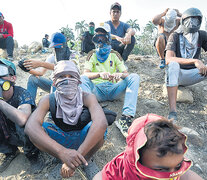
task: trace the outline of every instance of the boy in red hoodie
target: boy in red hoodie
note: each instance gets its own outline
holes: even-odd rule
[[[153,114],[148,114],[135,120],[134,120],[128,131],[127,144],[126,150],[117,156],[111,161],[105,165],[101,172],[98,173],[94,178],[94,180],[160,180],[203,180],[197,174],[189,170],[191,166],[192,162],[184,157],[187,147],[185,143],[186,141],[186,136],[178,131],[177,127],[163,117]]]

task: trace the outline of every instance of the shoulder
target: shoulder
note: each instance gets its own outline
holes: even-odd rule
[[[199,35],[203,36],[207,36],[207,32],[203,30],[199,30],[198,33],[199,31]]]
[[[49,97],[50,95],[49,94],[41,98],[38,104],[37,108],[41,109],[45,109],[49,110],[49,105],[50,101],[49,103]]]
[[[112,49],[111,52],[112,57],[113,55],[119,57],[117,58],[121,61],[123,61],[123,59],[120,54],[116,51]]]
[[[86,58],[86,61],[89,61],[93,55],[96,51],[94,48],[93,50],[91,50],[88,54]]]
[[[83,91],[83,104],[87,107],[97,102],[96,97],[95,95],[87,92]]]

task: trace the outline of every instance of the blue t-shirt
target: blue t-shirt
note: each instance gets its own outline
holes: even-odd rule
[[[112,23],[112,21],[107,21],[106,24],[107,22],[110,26],[111,30],[111,34],[116,35],[120,37],[124,37],[126,32],[127,32],[127,29],[130,28],[130,25],[126,23],[120,21],[120,22],[119,26],[115,29],[115,28]],[[120,42],[115,39],[112,39],[112,43],[116,43],[119,44]]]

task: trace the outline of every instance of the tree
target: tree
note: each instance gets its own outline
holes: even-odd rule
[[[80,22],[76,22],[75,28],[75,32],[76,30],[77,32],[78,37],[84,33],[85,30],[86,32],[88,25],[89,24],[85,23],[85,20],[84,20]]]
[[[139,35],[135,35],[136,40],[136,44],[134,48],[132,53],[136,54],[147,55],[151,55],[155,54],[154,41],[155,37],[157,33],[157,27],[150,21],[149,21],[144,28],[143,32]]]
[[[75,38],[73,31],[74,30],[67,25],[66,27],[63,27],[60,29],[61,33],[62,31],[67,38],[68,36],[70,40],[74,40]]]
[[[138,23],[136,23],[137,21],[137,19],[134,20],[130,19],[126,22],[131,26],[131,27],[137,31],[140,31],[140,27]]]

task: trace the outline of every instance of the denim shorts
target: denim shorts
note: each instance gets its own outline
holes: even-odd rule
[[[61,129],[54,124],[52,123],[44,122],[42,126],[48,135],[57,142],[63,146],[67,148],[74,149],[76,149],[77,150],[81,144],[82,144],[85,139],[90,128],[92,124],[92,121],[91,120],[82,130],[76,131],[72,131],[66,132]],[[107,131],[107,129],[104,135],[104,139],[106,137]]]

